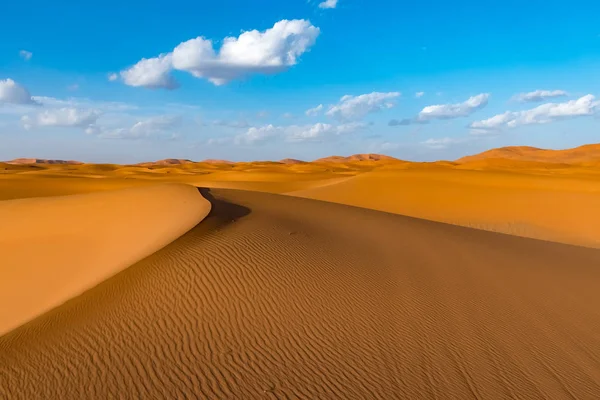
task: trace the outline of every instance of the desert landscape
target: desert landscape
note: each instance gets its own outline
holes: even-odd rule
[[[154,398],[382,398],[497,398],[596,399],[600,393],[600,291],[600,144],[564,150],[546,150],[529,147],[499,148],[453,161],[411,162],[373,153],[305,161],[292,159],[254,162],[167,160],[126,165],[20,158],[0,163],[0,277],[0,399]]]

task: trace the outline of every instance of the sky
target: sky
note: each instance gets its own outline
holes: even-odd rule
[[[128,1],[106,0],[100,3],[63,0],[56,2],[35,0],[3,4],[0,40],[0,160],[27,157],[104,162],[130,163],[168,158],[248,160],[311,159],[334,155],[377,152],[413,161],[450,160],[500,146],[521,145],[561,149],[600,141],[600,1],[579,0],[576,7],[561,0],[446,1],[406,2],[387,0],[312,0]]]

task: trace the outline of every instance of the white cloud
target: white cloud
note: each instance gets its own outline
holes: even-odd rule
[[[171,89],[178,86],[171,75],[172,69],[186,71],[198,78],[204,78],[216,85],[221,85],[235,79],[242,78],[251,74],[272,74],[277,73],[297,64],[299,57],[311,47],[320,33],[319,29],[306,20],[283,20],[275,23],[273,27],[262,32],[254,30],[244,32],[238,37],[226,37],[219,51],[215,51],[212,41],[203,37],[198,37],[179,44],[171,53],[162,54],[155,58],[143,59],[132,67],[120,73],[126,85]]]
[[[546,90],[536,90],[536,91],[525,93],[520,93],[514,97],[517,101],[524,102],[538,102],[543,101],[549,99],[568,96],[567,92],[560,90],[552,90],[554,91]]]
[[[445,137],[443,138],[431,138],[425,141],[421,142],[421,144],[429,148],[437,150],[440,149],[444,149],[452,145],[464,142],[466,139],[456,138]]]
[[[318,7],[322,9],[332,9],[336,8],[338,1],[339,0],[326,0],[320,3],[319,3]]]
[[[310,125],[301,125],[275,126],[271,124],[260,127],[251,127],[243,134],[236,136],[234,140],[234,144],[255,144],[264,142],[269,139],[276,139],[274,138],[284,139],[291,142],[298,142],[319,140],[330,137],[355,133],[366,128],[368,124],[360,122],[353,122],[349,123],[336,125],[325,123],[318,123]]]
[[[32,97],[28,90],[11,79],[6,79],[4,80],[0,80],[0,103],[19,104],[36,104],[35,100]]]
[[[112,82],[118,80],[119,76],[117,73],[111,73],[109,74],[108,75],[108,80]]]
[[[417,92],[416,94],[415,92],[415,97],[418,98],[420,98],[424,96],[425,94],[425,92]]]
[[[373,93],[356,96],[349,95],[343,96],[338,104],[331,107],[326,113],[326,115],[341,121],[357,120],[363,118],[368,114],[391,108],[396,104],[392,101],[401,95],[399,92],[390,92],[386,93],[376,92],[371,92]]]
[[[120,75],[126,85],[137,87],[158,88],[174,89],[178,87],[178,83],[173,78],[170,73],[172,69],[172,58],[171,54],[162,54],[155,58],[143,59],[127,70],[121,71]]]
[[[270,124],[265,126],[259,127],[252,127],[248,129],[248,131],[243,134],[236,136],[234,140],[234,144],[244,144],[248,145],[263,142],[272,137],[276,136],[281,133],[281,128]]]
[[[171,131],[181,123],[181,118],[177,116],[162,115],[147,118],[136,122],[129,128],[110,128],[94,125],[89,126],[85,132],[91,135],[96,135],[100,138],[109,139],[132,139],[130,140],[153,138],[161,138],[174,139],[178,137],[176,133]]]
[[[512,128],[523,125],[538,124],[546,124],[558,120],[572,118],[582,116],[591,116],[600,112],[600,101],[596,100],[595,96],[589,94],[576,100],[560,103],[547,103],[528,110],[514,112],[510,111],[492,117],[487,119],[471,123],[472,134],[482,134],[501,129],[505,127]]]
[[[78,98],[74,97],[65,99],[60,99],[52,97],[42,96],[32,96],[32,99],[37,103],[50,108],[65,108],[96,109],[105,112],[119,112],[139,109],[134,105],[122,102],[106,101],[96,101],[84,98]]]
[[[33,53],[25,50],[20,50],[19,52],[19,56],[25,60],[25,61],[29,61],[32,57]]]
[[[62,108],[42,111],[33,116],[26,115],[21,118],[21,122],[26,129],[30,129],[34,127],[78,127],[83,128],[88,127],[96,122],[101,113],[99,110],[90,109],[86,110],[85,109],[69,108]]]
[[[307,110],[305,113],[308,116],[316,116],[322,111],[324,107],[323,104],[319,104],[319,105],[313,108]]]
[[[450,119],[468,116],[487,105],[490,95],[485,93],[474,96],[465,101],[461,103],[451,104],[433,105],[425,107],[417,116],[417,120],[422,121],[429,121],[435,119]]]

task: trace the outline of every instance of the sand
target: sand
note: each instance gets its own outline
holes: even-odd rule
[[[59,307],[0,337],[0,398],[21,399],[143,398],[280,399],[387,399],[396,398],[467,399],[510,398],[533,399],[595,399],[600,397],[600,290],[600,254],[598,250],[493,233],[326,202],[270,194],[225,190],[204,191],[213,208],[208,217],[185,235],[150,256]],[[146,229],[162,226],[148,223]]]
[[[199,223],[209,212],[210,204],[200,195],[195,187],[178,184],[166,184],[147,187],[71,196],[0,201],[0,306],[0,335],[78,295],[168,244]]]

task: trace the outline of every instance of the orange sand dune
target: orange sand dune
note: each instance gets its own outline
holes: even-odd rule
[[[168,184],[143,188],[133,188],[86,195],[4,201],[0,202],[0,328],[0,335],[75,296],[161,248],[189,230],[207,215],[210,205],[193,186]]]
[[[600,181],[597,176],[557,175],[543,176],[505,172],[457,170],[445,167],[413,169],[382,169],[359,175],[332,185],[325,185],[288,193],[292,195],[335,202],[482,229],[528,237],[600,248]]]
[[[163,249],[71,301],[0,338],[0,398],[14,399],[151,398],[257,399],[273,398],[348,399],[485,399],[508,398],[537,399],[594,399],[600,396],[600,315],[596,306],[600,303],[600,251],[498,234],[306,199],[260,193],[214,190],[207,195],[213,205],[211,214],[197,227]]]
[[[479,154],[461,158],[456,162],[463,163],[478,160],[499,158],[503,159],[557,163],[581,163],[600,160],[600,144],[590,144],[575,148],[562,150],[551,150],[525,146],[516,146],[506,147],[489,150]]]

